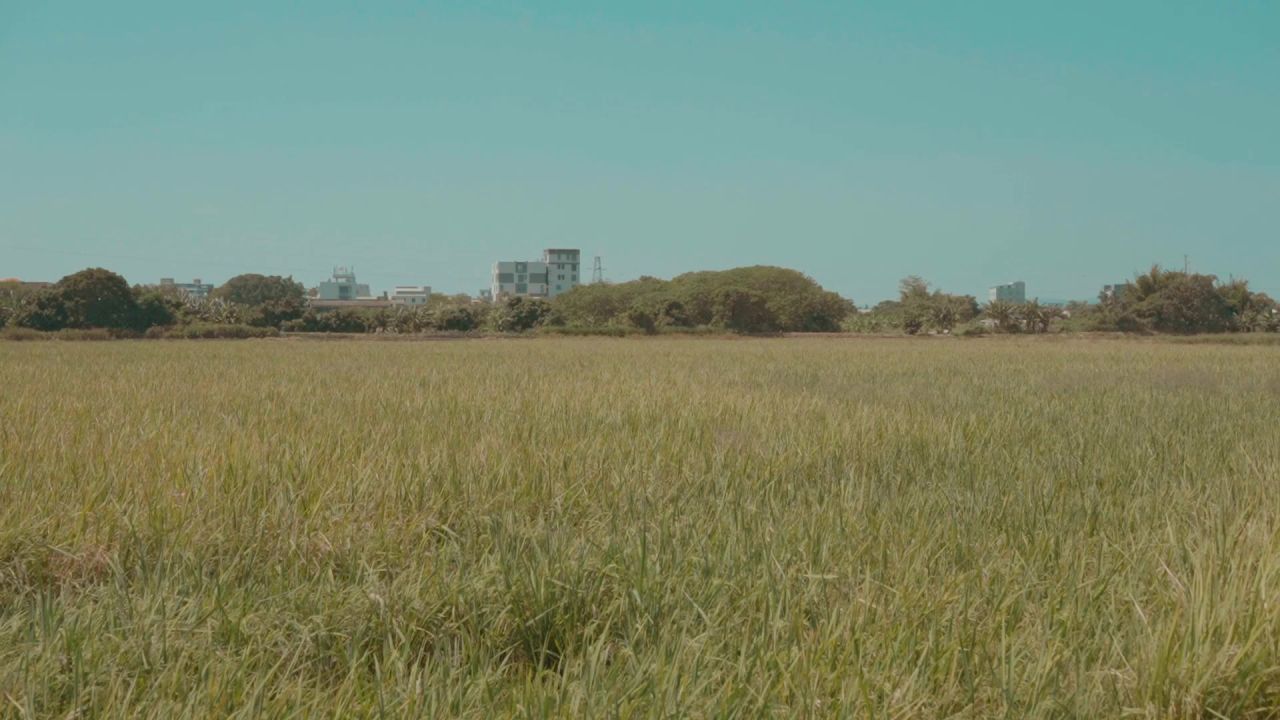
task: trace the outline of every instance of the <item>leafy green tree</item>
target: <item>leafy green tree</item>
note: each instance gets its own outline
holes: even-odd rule
[[[652,334],[656,332],[658,327],[655,309],[652,305],[636,302],[626,311],[625,316],[630,324],[648,334]]]
[[[750,333],[771,332],[778,329],[777,319],[771,310],[765,297],[758,292],[742,288],[730,287],[717,289],[712,296],[712,325],[739,333]]]
[[[500,303],[493,314],[492,321],[495,329],[501,332],[521,332],[533,329],[545,324],[552,324],[553,319],[553,310],[551,304],[541,299],[516,296],[508,298]]]
[[[66,304],[58,290],[54,288],[46,288],[27,296],[12,318],[12,323],[18,326],[43,331],[56,331],[71,326]]]
[[[1227,301],[1215,286],[1216,279],[1213,275],[1193,274],[1163,270],[1154,266],[1150,272],[1138,277],[1135,282],[1136,290],[1132,295],[1134,313],[1146,326],[1156,331],[1172,333],[1221,332],[1230,328],[1229,307]]]
[[[771,330],[825,332],[838,331],[844,319],[853,312],[853,304],[844,298],[823,289],[811,278],[794,270],[768,266],[752,266],[723,271],[690,273],[676,277],[670,282],[671,295],[681,301],[692,325],[719,324],[714,319],[718,294],[724,290],[745,290],[762,299],[767,306]]]
[[[136,328],[138,324],[138,311],[137,300],[132,289],[122,276],[102,268],[90,268],[62,278],[55,286],[55,292],[65,308],[67,323],[66,328]]]
[[[1236,329],[1245,332],[1280,332],[1280,306],[1266,294],[1256,292],[1236,319]]]
[[[950,332],[956,325],[973,319],[978,314],[978,306],[974,297],[944,293],[940,290],[930,291],[930,285],[920,277],[912,275],[902,279],[899,284],[899,299],[887,305],[883,303],[878,308],[889,311],[906,334],[916,334],[927,328],[942,332]]]
[[[184,305],[180,298],[159,291],[136,289],[136,309],[133,325],[135,329],[144,330],[153,327],[166,327],[176,324],[181,317]]]
[[[171,324],[173,320],[171,306],[166,300],[157,296],[135,292],[120,275],[102,268],[90,268],[64,277],[53,286],[25,296],[13,315],[14,322],[25,327],[48,331],[70,328],[82,329],[99,328],[114,330],[144,330],[154,324]]]
[[[258,327],[281,327],[283,323],[302,317],[307,310],[305,301],[295,298],[272,299],[254,306],[248,306],[243,313],[244,321],[247,325]]]
[[[1280,316],[1273,300],[1264,294],[1252,292],[1244,280],[1221,283],[1212,275],[1165,270],[1158,265],[1137,276],[1125,292],[1119,294],[1101,293],[1098,306],[1091,311],[1092,328],[1135,332],[1198,333],[1268,331],[1280,328]]]
[[[688,318],[685,312],[683,304],[676,300],[668,298],[653,298],[638,300],[624,313],[625,319],[629,324],[650,334],[655,333],[661,328],[674,327],[683,327],[688,325]]]
[[[455,332],[469,332],[478,329],[484,321],[484,317],[480,311],[470,306],[456,305],[441,308],[433,311],[432,321],[435,328],[441,330]]]
[[[1240,332],[1269,332],[1280,320],[1277,316],[1277,304],[1264,293],[1251,292],[1246,281],[1240,279],[1218,286],[1218,292],[1222,296],[1227,316],[1228,330]]]
[[[673,299],[670,283],[651,277],[643,277],[627,283],[582,285],[556,297],[551,302],[568,324],[587,327],[600,327],[625,320],[624,315],[631,307],[640,306],[663,299]]]
[[[594,327],[616,324],[652,323],[654,328],[717,325],[723,326],[725,293],[747,292],[762,299],[767,308],[768,326],[773,330],[827,332],[840,330],[843,322],[853,311],[852,303],[836,294],[823,289],[810,278],[796,271],[778,267],[756,266],[728,270],[688,273],[667,281],[649,277],[626,283],[581,286],[552,300],[553,305],[570,325]]]
[[[251,307],[257,307],[273,302],[286,303],[291,307],[300,307],[305,299],[305,290],[301,283],[294,281],[291,277],[271,276],[250,273],[236,276],[214,290],[213,296],[240,305]]]

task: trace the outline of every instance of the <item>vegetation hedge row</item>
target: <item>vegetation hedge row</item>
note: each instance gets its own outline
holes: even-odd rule
[[[979,304],[975,296],[944,293],[915,275],[901,281],[899,297],[860,314],[848,299],[826,290],[804,274],[780,267],[759,266],[685,274],[668,281],[646,276],[628,283],[583,285],[550,300],[518,297],[478,304],[467,296],[433,296],[424,307],[322,310],[310,306],[302,285],[291,278],[253,274],[237,275],[204,299],[191,298],[172,288],[130,286],[122,276],[99,267],[65,276],[51,287],[33,290],[19,284],[0,284],[0,328],[11,328],[2,337],[17,339],[36,337],[23,332],[61,333],[63,338],[104,339],[118,337],[180,338],[267,337],[282,331],[301,333],[521,333],[536,330],[565,334],[618,335],[631,333],[710,332],[758,333],[797,332],[937,333],[942,334],[1027,333],[1072,330],[1183,334],[1280,331],[1280,308],[1270,296],[1250,290],[1245,280],[1220,283],[1215,276],[1163,270],[1156,266],[1119,292],[1101,294],[1097,304],[1077,303],[1055,308],[1036,302]]]

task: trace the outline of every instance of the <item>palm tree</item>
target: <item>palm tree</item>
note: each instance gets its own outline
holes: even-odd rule
[[[1040,305],[1036,299],[1021,305],[1018,309],[1018,314],[1021,318],[1023,324],[1029,332],[1038,333],[1047,332],[1052,321],[1058,314],[1054,309]]]
[[[989,303],[983,311],[984,315],[995,323],[997,328],[1005,332],[1015,332],[1018,320],[1015,306],[1009,302],[996,300]]]

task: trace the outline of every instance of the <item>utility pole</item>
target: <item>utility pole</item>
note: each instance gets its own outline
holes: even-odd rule
[[[1189,274],[1189,255],[1184,254],[1184,274]]]
[[[601,256],[595,256],[594,259],[592,279],[592,284],[601,284],[604,282],[602,260]]]

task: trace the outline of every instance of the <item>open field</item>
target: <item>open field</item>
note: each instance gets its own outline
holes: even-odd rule
[[[414,343],[251,341],[0,344],[0,717],[306,715],[564,716],[1141,717],[1280,717],[1280,348],[1117,340],[988,339],[973,341],[808,339],[579,339]]]

